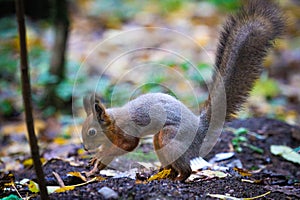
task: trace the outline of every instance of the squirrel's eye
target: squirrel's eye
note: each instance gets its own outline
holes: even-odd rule
[[[97,129],[92,128],[88,130],[88,135],[91,136],[95,136],[97,131],[95,130]]]

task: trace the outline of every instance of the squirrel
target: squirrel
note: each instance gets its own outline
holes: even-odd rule
[[[196,115],[177,99],[169,95],[161,93],[150,93],[142,95],[120,107],[107,109],[101,102],[99,97],[93,94],[89,97],[85,97],[83,101],[84,107],[87,117],[82,126],[82,136],[84,148],[89,151],[97,150],[95,155],[89,163],[95,166],[87,173],[87,177],[93,175],[107,166],[115,157],[134,150],[138,146],[140,138],[146,135],[154,135],[153,140],[154,148],[162,165],[162,169],[171,169],[170,178],[174,180],[185,181],[191,174],[190,160],[199,156],[199,150],[209,129],[210,122],[214,122],[213,113],[213,106],[220,103],[226,104],[224,117],[227,121],[232,119],[246,100],[255,82],[259,77],[263,69],[262,62],[268,51],[273,45],[273,41],[282,35],[285,25],[284,17],[277,4],[269,0],[250,0],[234,15],[229,16],[221,32],[217,49],[211,88],[208,99],[200,111],[200,115]],[[224,89],[226,102],[220,101],[222,88]]]

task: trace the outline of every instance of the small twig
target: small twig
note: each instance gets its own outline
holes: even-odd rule
[[[61,187],[65,187],[65,185],[59,174],[55,172],[52,172],[53,176],[54,175],[58,182],[60,186]]]
[[[22,197],[18,191],[18,190],[13,182],[12,186],[15,190],[20,198],[22,199]]]

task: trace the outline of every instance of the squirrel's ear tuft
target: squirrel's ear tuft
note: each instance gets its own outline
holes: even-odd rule
[[[93,95],[92,97],[91,95],[90,103],[91,101],[90,105],[94,105],[92,107],[92,112],[95,120],[97,120],[100,124],[101,125],[105,125],[110,124],[111,121],[109,116],[107,114],[105,110],[105,106],[101,103],[100,98],[97,96]]]
[[[92,112],[92,107],[91,106],[89,97],[84,97],[83,101],[84,109],[87,114],[88,117]]]

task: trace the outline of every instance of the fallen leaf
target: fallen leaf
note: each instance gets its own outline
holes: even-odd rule
[[[55,138],[53,142],[56,144],[61,145],[67,144],[69,141],[69,139],[67,139],[60,137],[56,137],[58,138]]]
[[[103,181],[107,179],[101,176],[96,176],[95,179],[96,177],[96,181]]]
[[[298,152],[293,151],[293,149],[287,146],[281,145],[271,145],[270,149],[271,153],[275,155],[279,155],[285,159],[292,162],[300,164],[300,154],[296,153]]]
[[[195,174],[192,174],[188,179],[188,181],[193,182],[202,180],[206,180],[214,178],[224,178],[228,176],[228,174],[221,171],[209,170],[202,170],[204,171],[200,171]]]
[[[169,175],[171,171],[171,169],[165,169],[152,176],[147,180],[149,181],[158,180],[167,178]]]
[[[201,157],[199,157],[192,159],[190,162],[190,163],[192,171],[196,171],[204,168],[212,167],[212,164],[208,162]]]
[[[28,189],[32,192],[34,193],[38,193],[39,191],[39,189],[38,184],[31,180],[30,180],[28,185]]]
[[[75,186],[63,186],[65,187],[61,187],[55,190],[54,192],[59,193],[64,192],[70,190],[74,190],[75,188]]]
[[[73,190],[76,187],[82,186],[90,183],[95,181],[99,181],[101,179],[98,177],[94,177],[94,178],[86,182],[79,184],[66,186],[62,187],[58,186],[47,186],[48,195],[49,194],[56,192],[59,193],[64,192],[69,190]],[[39,189],[38,184],[31,180],[30,179],[28,186],[29,190],[34,193],[40,192],[39,191]]]
[[[33,165],[33,159],[31,158],[27,159],[26,159],[21,163],[26,167],[34,166]],[[45,158],[40,158],[41,163],[43,164],[47,161],[46,160]]]
[[[242,176],[252,176],[252,173],[244,169],[238,168],[236,167],[232,168]]]
[[[221,171],[205,170],[204,170],[200,172],[200,174],[206,176],[210,178],[216,178],[214,177],[220,178],[224,178],[228,176],[229,175]]]
[[[79,178],[85,182],[87,181],[86,177],[84,176],[79,172],[68,172],[67,174],[71,176],[74,176]]]
[[[0,199],[3,200],[21,200],[23,199],[13,194],[11,194],[8,196]]]
[[[232,158],[235,154],[235,152],[226,152],[222,153],[219,153],[214,156],[210,161],[211,164],[212,162],[212,161],[214,162],[212,163],[221,161],[226,160]]]

